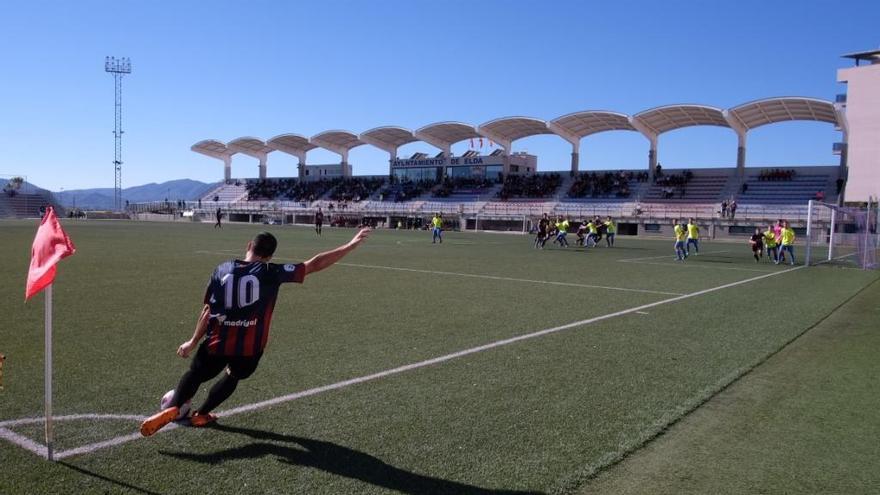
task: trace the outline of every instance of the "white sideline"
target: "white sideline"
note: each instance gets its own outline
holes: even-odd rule
[[[330,384],[242,406],[218,413],[218,416],[227,417],[266,408],[271,406],[330,391],[445,362],[450,360],[526,340],[597,322],[698,296],[802,269],[805,265],[795,267],[750,278],[658,301],[611,313],[493,342],[426,360],[401,366],[383,371]],[[77,455],[91,453],[101,449],[126,443],[142,438],[138,432],[116,437],[105,441],[89,444],[55,453],[55,457],[61,459]],[[28,439],[15,434],[4,428],[0,428],[0,437],[11,441],[45,458],[45,448]],[[174,430],[178,425],[172,424],[158,433]]]
[[[489,275],[453,272],[398,267],[379,265],[373,265],[338,262],[334,266],[340,266],[386,270],[419,273],[438,275],[464,277],[503,281],[529,283],[606,290],[643,293],[651,294],[670,295],[685,295],[683,293],[640,289],[573,283],[552,281],[525,279]],[[218,251],[197,251],[197,253],[230,255],[230,254]],[[287,258],[278,257],[277,261],[300,261]]]

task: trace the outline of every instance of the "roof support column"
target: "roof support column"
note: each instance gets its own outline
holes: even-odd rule
[[[745,176],[746,154],[747,147],[746,146],[748,128],[734,115],[728,110],[723,110],[722,115],[727,123],[737,135],[738,139],[737,160],[737,174],[740,178]]]
[[[477,132],[484,137],[489,139],[492,141],[504,150],[502,157],[503,171],[503,176],[506,178],[510,172],[510,156],[512,145],[512,140],[503,137],[482,127],[477,128]]]
[[[565,129],[554,122],[548,122],[547,125],[548,129],[561,137],[572,145],[571,166],[570,175],[573,177],[579,172],[579,151],[581,138]]]
[[[222,158],[224,163],[224,181],[228,183],[231,179],[231,163],[232,159],[231,155],[227,155]]]
[[[295,154],[298,160],[297,171],[299,180],[301,181],[305,179],[306,163],[306,151]]]
[[[339,153],[341,157],[342,176],[345,178],[349,178],[351,174],[349,172],[349,165],[348,161],[349,155],[349,149],[339,149]]]
[[[743,134],[738,133],[737,165],[737,173],[739,177],[744,177],[745,173],[746,157],[746,133],[741,133]]]
[[[267,175],[267,153],[261,153],[259,157],[258,156],[259,162],[259,178],[262,180],[266,179]]]
[[[653,178],[655,174],[658,161],[657,151],[658,145],[658,132],[657,132],[643,124],[634,117],[630,117],[629,121],[632,126],[641,133],[649,140],[650,146],[648,156],[648,168],[651,178]]]

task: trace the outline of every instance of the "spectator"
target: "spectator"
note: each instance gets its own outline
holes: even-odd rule
[[[731,219],[732,221],[735,217],[736,210],[737,208],[737,204],[735,200],[731,200],[729,207],[730,220]]]

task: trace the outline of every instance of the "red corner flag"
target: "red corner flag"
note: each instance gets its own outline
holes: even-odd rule
[[[55,265],[62,259],[75,253],[75,247],[70,239],[61,227],[53,208],[49,206],[37,232],[32,247],[31,259],[28,273],[26,289],[26,301],[32,297],[54,281],[56,270]]]

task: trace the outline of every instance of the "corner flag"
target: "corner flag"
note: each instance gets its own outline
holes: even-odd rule
[[[32,245],[31,258],[26,287],[26,301],[45,288],[45,417],[46,459],[53,461],[53,442],[54,438],[52,416],[52,286],[56,273],[56,264],[62,259],[75,253],[75,247],[70,239],[61,227],[53,208],[49,206],[42,220]]]
[[[32,246],[30,266],[28,273],[26,289],[26,301],[32,297],[54,281],[56,270],[55,265],[62,259],[75,253],[75,247],[70,239],[63,230],[52,207],[50,206],[41,222]]]

